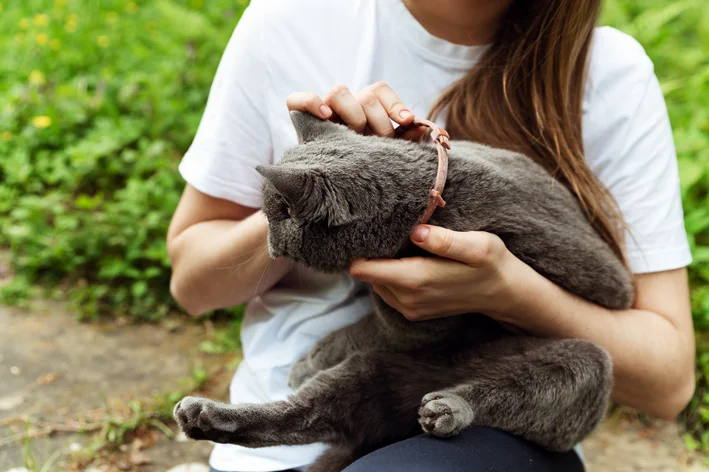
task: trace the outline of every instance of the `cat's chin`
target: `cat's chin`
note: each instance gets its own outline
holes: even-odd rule
[[[335,274],[349,271],[349,264],[335,265],[310,264],[306,261],[295,261],[300,263],[310,269],[317,272],[327,274]]]
[[[314,263],[303,258],[275,250],[269,243],[268,248],[269,255],[273,260],[280,259],[287,259],[319,273],[332,274],[348,272],[350,263],[331,264],[324,265],[320,263],[320,261]]]

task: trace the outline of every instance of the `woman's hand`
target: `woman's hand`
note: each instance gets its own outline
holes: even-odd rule
[[[395,137],[395,132],[392,121],[400,125],[409,125],[414,119],[414,115],[402,102],[394,91],[385,82],[376,82],[353,95],[345,85],[335,85],[321,98],[317,94],[309,92],[298,92],[290,94],[287,98],[287,109],[307,112],[320,118],[342,123],[359,133],[387,137]],[[413,127],[401,136],[406,139],[418,140],[427,129],[423,127]]]
[[[350,266],[350,274],[355,278],[371,284],[376,292],[390,305],[410,320],[422,320],[473,312],[491,313],[505,310],[504,304],[511,296],[507,275],[514,261],[521,262],[509,252],[500,238],[490,233],[482,232],[457,232],[430,225],[419,225],[411,235],[412,241],[425,250],[442,257],[416,257],[391,260],[357,260]]]

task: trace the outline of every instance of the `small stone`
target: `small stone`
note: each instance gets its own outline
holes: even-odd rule
[[[6,471],[4,472],[29,472],[28,469],[24,468],[25,467],[21,467],[19,468],[15,468],[9,469]]]
[[[37,384],[41,384],[45,385],[50,384],[56,381],[60,376],[58,373],[54,372],[43,375],[36,380]]]
[[[167,472],[209,472],[209,467],[206,465],[198,463],[187,463],[185,464],[181,464],[174,467],[168,470]]]
[[[11,410],[23,403],[24,399],[23,395],[20,394],[10,395],[11,396],[0,397],[0,411],[4,411]]]
[[[129,461],[134,465],[139,466],[151,463],[152,459],[148,455],[141,451],[137,450],[132,450],[129,456]]]
[[[82,445],[78,443],[74,442],[69,445],[68,448],[70,452],[78,452],[82,449]]]
[[[178,431],[174,439],[177,442],[186,442],[191,441],[183,431]]]
[[[10,368],[10,372],[12,375],[19,376],[22,374],[22,371],[20,367],[16,366],[11,366]]]

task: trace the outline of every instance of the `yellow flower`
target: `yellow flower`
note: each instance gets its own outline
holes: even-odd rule
[[[49,16],[46,14],[36,14],[33,19],[33,23],[37,26],[44,27],[42,26],[47,26],[49,22]]]
[[[67,1],[68,0],[55,0],[55,6],[60,7],[62,7],[66,5]]]
[[[48,127],[52,125],[52,120],[49,116],[43,115],[41,116],[37,116],[33,117],[32,122],[33,126],[37,128],[43,129]]]
[[[131,1],[127,3],[125,8],[126,12],[130,13],[131,14],[136,13],[138,9],[138,7],[136,3]]]
[[[12,139],[12,135],[11,133],[7,131],[3,131],[1,137],[3,141],[9,141]]]
[[[51,49],[56,50],[58,50],[59,49],[61,45],[61,41],[60,40],[55,38],[51,40],[49,45]]]
[[[23,18],[19,21],[18,25],[20,29],[26,29],[30,26],[30,22],[28,18]]]
[[[78,15],[74,14],[69,14],[67,17],[67,22],[76,23],[78,23],[79,18]]]
[[[108,46],[109,42],[108,36],[102,35],[98,37],[96,41],[98,45],[102,48],[106,48]]]
[[[112,11],[110,12],[108,12],[106,16],[108,22],[111,23],[115,23],[118,21],[119,17],[119,16],[116,12]]]
[[[37,85],[41,85],[47,82],[44,75],[41,71],[37,70],[35,70],[30,73],[29,78],[29,82],[32,84]]]
[[[69,32],[67,33],[72,33],[76,31],[77,26],[75,22],[70,22],[68,21],[65,25],[65,31]]]
[[[49,41],[49,39],[48,35],[44,33],[39,34],[35,36],[35,41],[38,45],[42,46],[46,45]]]

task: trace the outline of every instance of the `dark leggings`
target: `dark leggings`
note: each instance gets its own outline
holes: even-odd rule
[[[494,429],[479,427],[472,427],[451,438],[441,439],[426,435],[420,435],[388,446],[373,452],[347,467],[343,472],[584,472],[584,466],[575,451],[560,453],[550,452],[512,435]]]

